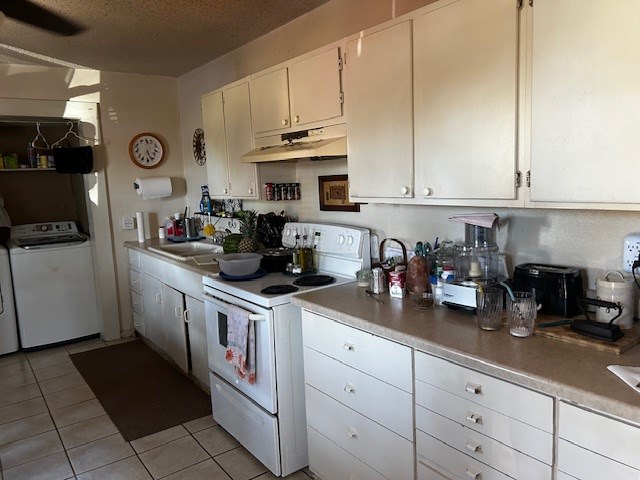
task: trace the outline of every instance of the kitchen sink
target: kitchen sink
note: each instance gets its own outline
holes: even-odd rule
[[[223,252],[222,246],[211,243],[194,241],[195,242],[173,243],[148,247],[149,250],[179,261],[185,261],[193,259],[196,257],[202,260],[210,256],[207,254],[219,253]],[[213,262],[213,257],[211,256],[211,262]]]

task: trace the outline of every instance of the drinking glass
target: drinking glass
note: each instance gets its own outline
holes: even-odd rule
[[[476,313],[479,328],[485,330],[498,330],[502,324],[503,298],[503,290],[496,288],[485,288],[481,291],[476,291]]]
[[[513,292],[514,300],[507,296],[507,315],[509,331],[512,336],[521,337],[528,337],[533,335],[534,324],[537,317],[537,306],[534,294],[530,292]]]

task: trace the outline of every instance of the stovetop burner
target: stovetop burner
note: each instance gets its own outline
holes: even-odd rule
[[[293,283],[294,285],[307,287],[314,286],[323,286],[331,284],[335,282],[337,278],[327,275],[308,275],[296,279]]]
[[[261,290],[261,293],[265,294],[278,295],[291,293],[295,292],[299,290],[297,286],[282,284],[284,285],[275,285],[269,286]]]

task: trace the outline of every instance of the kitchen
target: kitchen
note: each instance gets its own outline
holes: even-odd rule
[[[381,2],[365,12],[352,3],[334,1],[221,58],[177,78],[54,67],[1,65],[0,97],[7,98],[65,100],[71,98],[100,103],[102,136],[108,160],[106,171],[108,175],[111,239],[115,256],[113,285],[107,286],[118,310],[105,317],[104,338],[110,340],[130,336],[133,331],[125,253],[120,247],[125,241],[136,240],[135,232],[120,230],[121,217],[140,211],[155,212],[160,220],[175,211],[182,211],[184,204],[197,206],[206,169],[193,161],[191,144],[194,130],[202,127],[199,97],[242,77],[305,53],[344,36],[401,15],[426,3]],[[590,288],[594,287],[595,279],[622,264],[622,242],[626,234],[637,230],[634,211],[572,210],[541,208],[493,208],[506,223],[498,233],[499,248],[510,256],[510,267],[529,261],[581,266],[586,271]],[[347,173],[347,162],[333,161],[313,163],[303,159],[295,167],[296,176],[302,187],[302,200],[280,204],[289,212],[303,219],[345,223],[370,228],[381,238],[396,236],[410,245],[421,239],[435,237],[461,239],[463,234],[458,225],[448,220],[451,215],[469,211],[464,207],[367,203],[361,206],[360,213],[319,211],[315,188],[318,176]],[[158,131],[169,144],[170,156],[155,174],[186,178],[184,189],[166,201],[141,201],[133,191],[130,184],[141,173],[127,158],[126,147],[131,137],[140,131]],[[246,201],[245,206],[263,211],[273,210],[274,204],[260,201]],[[156,232],[149,227],[149,238]],[[41,81],[47,79],[44,89]]]

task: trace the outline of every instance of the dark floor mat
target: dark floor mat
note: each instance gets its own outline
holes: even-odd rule
[[[126,441],[131,441],[207,415],[211,415],[211,406],[210,397],[167,361],[139,340],[70,355],[71,360],[89,385],[99,401]]]

